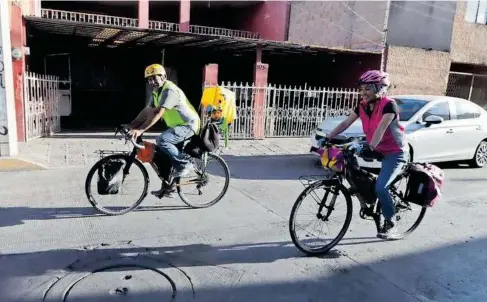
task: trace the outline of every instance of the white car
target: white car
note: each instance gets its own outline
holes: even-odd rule
[[[398,95],[390,97],[396,100],[400,110],[400,123],[405,126],[407,140],[409,144],[410,160],[418,162],[433,162],[467,161],[472,167],[483,167],[487,165],[487,111],[476,104],[465,99],[443,96],[419,95]],[[318,147],[317,140],[324,137],[334,129],[346,116],[325,119],[311,136],[311,147],[310,152],[315,154]],[[361,121],[357,119],[348,129],[336,137],[333,141],[337,143],[342,143],[358,137],[364,137]],[[367,162],[358,157],[359,164],[364,167],[373,168],[380,168],[381,164],[377,161]]]

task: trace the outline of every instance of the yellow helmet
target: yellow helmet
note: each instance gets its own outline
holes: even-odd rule
[[[159,64],[152,64],[147,67],[146,68],[144,74],[145,78],[156,75],[160,75],[164,77],[167,75],[163,66]]]

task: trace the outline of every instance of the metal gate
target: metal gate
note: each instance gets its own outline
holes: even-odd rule
[[[60,92],[59,90],[60,82],[58,78],[54,76],[37,74],[26,71],[24,81],[24,98],[26,139],[27,141],[60,131]]]
[[[305,137],[310,135],[324,118],[337,116],[345,114],[354,108],[358,102],[358,93],[355,89],[327,88],[287,87],[283,86],[269,85],[267,91],[267,99],[265,117],[265,137]]]
[[[345,114],[357,105],[359,93],[356,89],[294,87],[270,84],[266,87],[256,87],[252,85],[242,83],[238,84],[227,82],[219,85],[236,92],[237,118],[229,131],[229,137],[235,139],[250,139],[254,138],[253,126],[256,119],[264,119],[264,137],[308,137],[321,121],[326,118]],[[255,112],[254,105],[256,89],[265,90],[265,106],[263,112]]]
[[[450,72],[448,82],[447,91],[446,95],[456,97],[463,98],[473,102],[487,109],[487,75],[456,72]]]

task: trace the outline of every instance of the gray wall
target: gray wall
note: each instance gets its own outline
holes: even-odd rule
[[[450,51],[453,24],[456,8],[456,1],[391,1],[388,23],[387,43],[390,45],[430,49],[442,51]]]
[[[386,1],[293,1],[288,2],[291,7],[289,25],[289,33],[288,40],[292,42],[313,45],[340,47],[352,49],[357,49],[380,50],[383,36],[382,31],[384,26],[386,6]]]

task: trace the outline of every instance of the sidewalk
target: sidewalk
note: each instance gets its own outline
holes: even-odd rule
[[[27,143],[21,143],[19,147],[20,150],[18,158],[33,162],[49,168],[83,167],[94,164],[99,158],[99,154],[95,153],[98,150],[131,150],[131,144],[124,145],[124,141],[115,139],[112,133],[107,132],[103,133],[63,133],[57,134],[51,137],[35,139]],[[309,154],[310,143],[309,138],[271,138],[263,140],[231,140],[228,147],[222,150],[222,155],[241,156],[261,156],[284,155],[300,155]],[[149,133],[144,136],[148,140],[154,142],[158,133]]]

